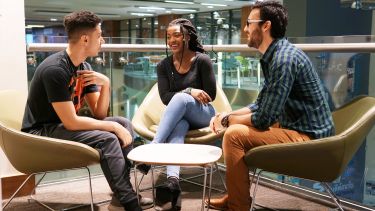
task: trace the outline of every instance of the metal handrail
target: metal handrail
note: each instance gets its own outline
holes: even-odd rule
[[[306,52],[353,52],[370,53],[375,52],[375,43],[316,43],[312,44],[296,44],[294,45]],[[103,52],[160,52],[165,51],[166,46],[159,44],[103,44],[101,50]],[[249,48],[246,44],[232,44],[230,45],[204,45],[204,49],[209,52],[209,51],[224,52],[257,52],[257,50],[253,48]],[[31,43],[27,45],[27,52],[50,52],[63,50],[67,47],[67,43]]]

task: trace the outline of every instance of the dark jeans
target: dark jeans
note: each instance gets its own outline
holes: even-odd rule
[[[133,148],[133,143],[123,149],[120,145],[120,142],[117,136],[113,133],[99,130],[83,131],[72,131],[68,130],[61,124],[49,124],[38,130],[29,131],[33,134],[74,141],[88,145],[98,150],[101,158],[100,163],[104,174],[115,196],[125,207],[132,206],[131,210],[137,210],[141,208],[133,206],[139,206],[138,203],[135,203],[138,199],[130,181],[130,174],[131,162],[128,160],[127,155]],[[130,121],[122,117],[106,117],[104,121],[114,121],[124,126],[131,134],[134,138],[134,132]]]

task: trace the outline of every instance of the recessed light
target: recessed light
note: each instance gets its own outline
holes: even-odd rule
[[[141,9],[152,10],[166,10],[166,8],[158,7],[137,7]]]
[[[201,5],[208,6],[213,6],[224,7],[229,6],[224,4],[220,4],[206,3],[201,3]]]
[[[196,12],[196,10],[192,9],[171,9],[172,11],[176,11],[189,12]]]
[[[24,28],[43,28],[46,26],[42,25],[28,25]]]
[[[147,13],[131,13],[131,15],[140,16],[152,16],[155,14]]]
[[[170,3],[185,4],[195,4],[192,2],[178,1],[169,0],[165,0],[166,3]]]

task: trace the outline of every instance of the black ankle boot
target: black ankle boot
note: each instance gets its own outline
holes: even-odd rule
[[[151,167],[151,165],[145,164],[141,164],[137,166],[137,168],[142,174],[147,175]]]
[[[164,183],[160,186],[156,188],[156,204],[161,205],[171,202],[172,208],[172,210],[180,210],[181,208],[181,189],[179,183],[179,179],[175,177],[169,177],[165,183]]]

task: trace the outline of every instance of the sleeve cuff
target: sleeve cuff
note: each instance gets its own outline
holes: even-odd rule
[[[257,104],[253,103],[251,104],[250,104],[247,106],[250,110],[252,112],[256,112],[254,111],[258,110],[258,108],[259,108]]]

